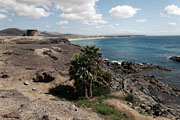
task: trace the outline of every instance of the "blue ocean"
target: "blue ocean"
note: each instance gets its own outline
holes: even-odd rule
[[[180,36],[138,36],[134,37],[124,37],[95,39],[75,40],[70,41],[74,44],[83,45],[81,46],[91,45],[95,45],[100,48],[102,53],[103,53],[103,58],[112,61],[120,62],[125,61],[134,61],[140,63],[150,63],[152,64],[164,66],[172,70],[171,72],[167,72],[158,70],[151,70],[143,72],[142,74],[153,75],[157,76],[161,81],[169,85],[177,88],[180,89],[180,63],[169,60],[170,55],[171,56],[180,56]]]

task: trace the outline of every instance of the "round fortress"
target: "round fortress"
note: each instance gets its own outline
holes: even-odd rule
[[[39,34],[38,30],[27,30],[27,36],[38,36]]]

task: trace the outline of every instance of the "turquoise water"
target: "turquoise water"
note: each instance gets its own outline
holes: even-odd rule
[[[153,74],[159,77],[163,82],[174,86],[178,88],[180,88],[180,63],[169,60],[170,55],[171,56],[180,56],[180,36],[139,36],[135,37],[130,37],[112,38],[92,39],[80,40],[70,41],[74,44],[83,45],[81,46],[91,45],[95,45],[100,48],[104,55],[103,56],[104,59],[108,59],[111,61],[116,61],[121,62],[125,60],[126,61],[134,61],[140,63],[149,63],[157,65],[161,65],[166,67],[173,70],[171,71],[173,72],[153,71],[147,71],[143,74],[149,74],[149,75]]]

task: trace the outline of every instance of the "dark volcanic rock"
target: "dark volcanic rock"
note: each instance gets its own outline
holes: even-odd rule
[[[168,59],[170,59],[177,62],[180,62],[180,57],[174,56],[173,56]]]
[[[10,77],[6,74],[4,74],[0,77],[5,79],[8,78]]]
[[[140,72],[147,69],[157,69],[161,70],[170,71],[166,68],[161,66],[157,66],[149,64],[140,64],[133,62],[122,62],[121,65],[117,63],[113,63],[108,61],[104,61],[105,66],[104,69],[105,70],[112,74],[113,79],[111,83],[111,87],[112,91],[121,92],[123,92],[127,94],[132,94],[136,99],[138,104],[140,104],[141,108],[149,114],[151,115],[158,116],[165,116],[172,115],[177,118],[180,118],[180,91],[172,88],[158,80],[155,76],[144,76],[139,73]],[[169,108],[170,109],[172,110],[170,112]]]
[[[127,61],[123,61],[121,64],[121,65],[124,69],[124,72],[129,73],[137,73],[142,71],[143,70],[151,69],[149,70],[153,69],[156,69],[166,71],[171,71],[171,70],[165,67],[156,65],[149,64],[145,63],[141,64],[134,62]]]
[[[54,76],[53,72],[49,71],[51,72],[47,71],[40,71],[36,73],[36,79],[35,77],[34,82],[43,82],[47,83],[52,81],[55,80],[55,74]]]
[[[121,65],[124,69],[122,70],[126,73],[134,73],[142,71],[141,70],[141,66],[140,68],[141,65],[134,62],[124,61],[121,63]]]

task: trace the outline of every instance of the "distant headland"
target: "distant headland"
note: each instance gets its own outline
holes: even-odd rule
[[[66,38],[70,40],[85,39],[103,38],[119,37],[126,37],[141,36],[146,36],[144,35],[87,35],[71,34],[70,33],[64,34],[56,32],[52,32],[40,31],[35,29],[31,29],[23,30],[16,28],[8,28],[0,31],[0,36],[36,36],[51,37],[57,37]]]

